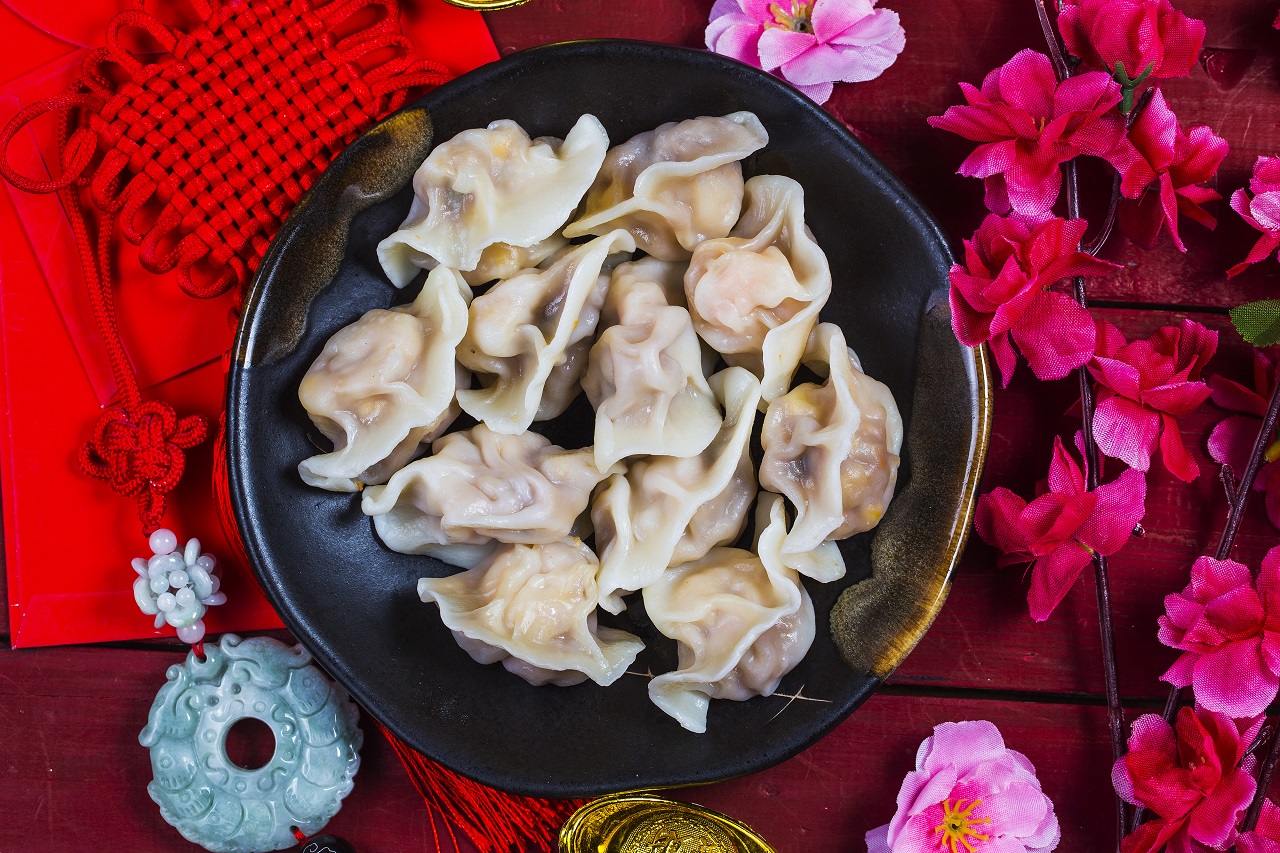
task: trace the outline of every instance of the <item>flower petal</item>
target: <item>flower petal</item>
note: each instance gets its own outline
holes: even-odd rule
[[[1093,512],[1077,533],[1079,540],[1100,553],[1109,556],[1119,551],[1129,540],[1135,528],[1145,514],[1146,478],[1140,471],[1130,469],[1123,472],[1111,483],[1101,486],[1095,490],[1098,500]]]
[[[1010,332],[1035,375],[1042,380],[1059,379],[1086,363],[1094,353],[1096,327],[1089,312],[1064,294],[1045,291],[1030,305]]]
[[[1237,768],[1225,772],[1220,784],[1191,811],[1188,827],[1189,835],[1197,841],[1218,849],[1225,848],[1234,835],[1235,828],[1252,799],[1256,789],[1256,782],[1251,775]]]
[[[1160,433],[1161,420],[1159,415],[1126,398],[1120,397],[1110,397],[1097,405],[1093,426],[1095,445],[1107,456],[1122,460],[1133,469],[1146,472],[1150,466],[1151,455]]]
[[[1064,544],[1046,556],[1040,558],[1031,566],[1031,582],[1028,594],[1029,615],[1037,622],[1045,621],[1070,590],[1093,557],[1082,545],[1072,541]]]
[[[1199,476],[1199,468],[1183,443],[1177,421],[1167,414],[1162,416],[1163,427],[1160,433],[1161,458],[1166,469],[1185,482],[1191,482]]]
[[[1212,430],[1207,444],[1210,455],[1216,462],[1230,466],[1237,477],[1243,474],[1248,464],[1253,443],[1262,425],[1260,419],[1241,415],[1236,415],[1219,422]]]
[[[1203,708],[1237,718],[1250,717],[1262,713],[1280,691],[1280,677],[1270,671],[1261,659],[1260,641],[1230,643],[1213,652],[1201,656],[1194,666],[1192,685],[1197,701]]]

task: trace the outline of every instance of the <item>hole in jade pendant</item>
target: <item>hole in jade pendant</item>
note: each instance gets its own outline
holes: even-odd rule
[[[228,761],[246,772],[260,769],[270,761],[275,752],[276,744],[274,732],[265,722],[252,717],[246,717],[233,724],[226,733],[224,746]]]

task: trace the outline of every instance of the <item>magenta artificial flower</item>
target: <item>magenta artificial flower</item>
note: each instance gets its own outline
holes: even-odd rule
[[[998,729],[987,720],[939,724],[916,752],[916,769],[905,776],[897,798],[898,809],[890,823],[867,833],[868,853],[939,853],[990,850],[994,853],[1047,853],[1057,847],[1061,834],[1051,800],[1043,793],[1032,764],[1020,753],[1007,748]]]
[[[957,339],[971,347],[988,341],[1005,385],[1009,384],[1017,363],[1011,339],[1015,341],[1037,377],[1044,380],[1061,378],[1087,361],[1093,355],[1096,331],[1091,315],[1068,296],[1048,290],[1057,281],[1072,276],[1097,276],[1119,267],[1077,250],[1087,224],[1084,220],[1066,221],[1056,217],[1034,227],[1017,219],[988,215],[971,240],[964,241],[965,263],[954,265],[950,270],[952,322]]]
[[[1248,567],[1234,561],[1200,557],[1192,566],[1190,583],[1182,592],[1165,596],[1166,615],[1159,617],[1161,643],[1184,652],[1161,679],[1177,687],[1191,686],[1201,707],[1237,718],[1261,715],[1280,691],[1280,546],[1266,554],[1256,584]]]
[[[1208,440],[1209,455],[1218,463],[1229,465],[1237,479],[1243,474],[1248,464],[1253,445],[1260,429],[1277,376],[1277,362],[1260,350],[1254,350],[1253,390],[1218,374],[1208,378],[1213,403],[1227,410],[1240,413],[1227,418],[1215,426]],[[1264,509],[1274,527],[1280,528],[1280,443],[1274,443],[1265,451],[1263,462],[1256,475],[1252,488],[1264,492]]]
[[[1191,853],[1194,841],[1217,850],[1225,850],[1236,838],[1236,826],[1257,789],[1255,779],[1240,766],[1247,749],[1262,726],[1263,718],[1236,721],[1225,715],[1200,708],[1181,708],[1173,728],[1157,714],[1144,714],[1133,723],[1128,752],[1114,764],[1112,775],[1114,787],[1124,801],[1146,808],[1157,816],[1123,839],[1121,853],[1154,853],[1166,847],[1172,853]]]
[[[1097,552],[1108,557],[1122,548],[1145,513],[1146,480],[1141,473],[1127,469],[1114,481],[1091,492],[1085,488],[1085,474],[1057,436],[1047,481],[1047,490],[1029,503],[1003,486],[979,498],[974,524],[980,536],[1003,553],[996,561],[999,567],[1030,562],[1029,613],[1035,621],[1044,621],[1059,604]]]
[[[834,81],[865,82],[876,78],[892,65],[905,46],[905,34],[895,11],[874,8],[877,0],[715,0],[706,32],[706,44],[710,50],[780,75],[819,104],[830,98]]]
[[[1259,821],[1254,831],[1243,833],[1238,837],[1236,844],[1238,853],[1280,853],[1280,809],[1270,800],[1264,800]]]
[[[1109,155],[1124,135],[1123,119],[1113,108],[1121,99],[1121,87],[1102,72],[1086,72],[1058,84],[1048,56],[1026,49],[986,76],[980,90],[961,82],[967,105],[950,107],[942,116],[928,118],[930,124],[981,144],[959,167],[958,174],[986,179],[986,204],[992,212],[1004,215],[1011,211],[1028,220],[1041,221],[1048,217],[1061,188],[1060,164],[1082,154],[1103,157]]]
[[[1230,200],[1231,207],[1262,235],[1253,247],[1244,261],[1232,267],[1228,272],[1228,277],[1234,277],[1252,265],[1265,259],[1280,248],[1280,158],[1268,157],[1259,157],[1255,163],[1249,189],[1254,194],[1251,200],[1243,188],[1235,191]]]
[[[1218,334],[1193,321],[1184,319],[1178,326],[1164,326],[1147,339],[1128,342],[1116,327],[1099,319],[1097,326],[1096,353],[1088,368],[1099,384],[1098,402],[1093,423],[1094,442],[1105,455],[1122,460],[1133,469],[1148,471],[1157,441],[1165,468],[1187,483],[1199,476],[1199,469],[1182,442],[1176,419],[1193,412],[1210,394],[1210,389],[1200,378],[1202,369],[1216,351]]]
[[[1202,21],[1190,18],[1173,8],[1168,0],[1068,0],[1059,15],[1058,24],[1064,42],[1071,53],[1081,58],[1088,67],[1113,73],[1121,63],[1127,75],[1136,80],[1150,67],[1150,77],[1160,79],[1187,76],[1199,55],[1205,38],[1205,26]]]
[[[1178,231],[1179,214],[1212,229],[1217,220],[1200,205],[1222,198],[1217,192],[1200,184],[1213,178],[1230,149],[1228,143],[1206,126],[1193,127],[1189,133],[1183,131],[1160,89],[1156,89],[1150,102],[1138,117],[1110,159],[1122,176],[1121,192],[1124,197],[1119,212],[1121,229],[1134,241],[1148,248],[1152,246],[1165,223],[1178,250],[1187,251]]]

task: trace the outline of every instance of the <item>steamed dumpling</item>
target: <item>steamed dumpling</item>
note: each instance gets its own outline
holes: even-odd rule
[[[761,438],[764,454],[759,473],[762,487],[785,495],[796,509],[796,519],[781,549],[783,563],[819,581],[833,581],[845,573],[842,559],[836,567],[831,558],[834,545],[823,546],[826,540],[839,540],[870,529],[877,525],[894,493],[903,433],[903,423],[891,391],[883,384],[863,374],[856,356],[847,346],[840,328],[825,322],[814,330],[805,362],[826,379],[822,385],[804,383],[768,405]]]
[[[603,314],[609,324],[592,348],[582,387],[596,411],[595,444],[596,465],[603,470],[623,458],[642,454],[687,457],[703,452],[721,426],[720,409],[702,370],[700,343],[685,308],[669,303],[666,291],[680,288],[684,266],[648,258],[615,268]]]
[[[540,545],[500,545],[484,562],[470,570],[444,578],[423,578],[418,581],[418,594],[423,601],[438,603],[442,620],[465,651],[482,664],[498,662],[533,685],[552,684],[567,686],[589,679],[603,686],[614,683],[626,670],[645,646],[637,637],[625,632],[596,625],[596,574],[600,566],[594,553],[578,539],[564,539]]]
[[[758,381],[743,368],[729,368],[711,378],[710,385],[725,408],[725,418],[717,435],[704,452],[688,458],[648,457],[634,462],[625,474],[614,474],[593,502],[591,516],[603,563],[600,577],[601,607],[614,614],[623,610],[622,593],[642,589],[659,578],[667,567],[699,558],[717,545],[734,541],[745,528],[747,513],[756,493],[756,482],[749,451],[750,439],[760,395]]]
[[[497,433],[480,424],[468,431],[449,434],[434,441],[432,455],[412,463],[395,474],[385,486],[364,489],[362,511],[372,517],[376,533],[389,548],[402,553],[431,555],[455,565],[473,566],[488,555],[498,542],[546,545],[570,534],[578,517],[586,510],[593,488],[613,470],[600,471],[595,467],[593,449],[565,450],[533,431],[514,436]]]
[[[586,196],[583,214],[563,230],[566,237],[606,233],[615,228],[625,228],[633,234],[639,248],[653,256],[667,261],[687,260],[695,247],[705,239],[726,236],[740,215],[743,195],[741,160],[768,144],[768,134],[754,113],[739,112],[722,117],[704,117],[666,124],[636,136],[609,151],[599,174]]]
[[[333,491],[354,492],[359,484],[382,483],[413,456],[420,443],[429,441],[449,426],[458,413],[454,392],[469,383],[469,376],[455,364],[454,349],[464,336],[471,291],[452,270],[440,267],[429,275],[414,303],[390,309],[374,309],[332,336],[299,384],[299,398],[315,426],[334,443],[334,451],[302,460],[298,473],[307,484]]]
[[[484,129],[466,130],[435,148],[413,176],[414,199],[409,214],[400,228],[378,245],[378,258],[392,283],[403,288],[420,270],[442,265],[463,271],[476,271],[487,248],[499,247],[489,263],[499,263],[503,254],[512,249],[533,247],[552,237],[569,218],[596,177],[608,148],[608,135],[596,117],[583,114],[564,140],[546,138],[532,139],[515,121],[497,120]]]
[[[526,431],[534,420],[547,420],[560,414],[576,396],[609,284],[610,256],[634,251],[636,245],[627,231],[618,230],[562,252],[543,269],[528,270],[500,282],[472,302],[468,330],[456,353],[459,362],[477,373],[481,388],[458,393],[462,409],[497,432],[516,434]]]
[[[518,247],[503,243],[494,244],[486,248],[481,254],[479,262],[476,269],[460,273],[464,281],[472,287],[478,287],[493,281],[509,278],[524,270],[536,267],[568,245],[568,241],[557,233],[529,247]]]
[[[784,509],[778,495],[763,496],[755,519],[759,533],[756,548],[760,556],[735,548],[715,548],[699,560],[669,569],[643,592],[644,608],[658,631],[678,642],[678,669],[656,676],[649,684],[650,700],[691,732],[705,732],[709,701],[714,698],[742,701],[758,695],[771,696],[782,679],[807,654],[816,633],[813,605],[795,572],[781,565],[778,549],[783,537]]]
[[[698,334],[731,364],[749,368],[762,380],[762,395],[767,402],[787,392],[811,331],[830,294],[832,283],[828,260],[804,224],[803,188],[794,180],[778,175],[759,175],[746,182],[746,210],[729,237],[705,241],[695,249],[685,280],[688,306]]]

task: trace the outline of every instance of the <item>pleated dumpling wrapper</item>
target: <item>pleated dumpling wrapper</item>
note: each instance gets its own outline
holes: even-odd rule
[[[597,467],[604,469],[625,458],[640,455],[687,457],[701,453],[720,430],[721,418],[718,403],[703,373],[701,347],[686,308],[670,302],[667,292],[681,293],[684,265],[648,258],[615,267],[602,316],[606,327],[592,348],[582,386],[596,413],[594,440]]]
[[[796,520],[781,547],[782,563],[821,582],[837,580],[846,569],[834,542],[871,529],[878,524],[895,492],[904,425],[891,391],[884,384],[865,375],[838,325],[822,323],[814,330],[804,362],[825,379],[822,385],[804,383],[769,404],[760,436],[764,453],[759,472],[762,488],[785,495],[796,510]]]
[[[685,279],[687,302],[697,333],[730,364],[747,367],[761,379],[763,397],[767,402],[786,393],[804,354],[808,337],[831,293],[832,277],[827,259],[804,223],[804,191],[797,181],[778,175],[759,175],[746,182],[746,209],[729,237],[705,241],[695,249]]]
[[[774,694],[780,682],[806,655],[815,637],[815,617],[811,600],[795,572],[781,565],[779,550],[784,535],[785,511],[779,495],[762,495],[756,518],[758,555],[737,548],[715,547],[699,560],[671,568],[643,591],[645,609],[657,630],[678,642],[678,669],[657,676],[649,683],[650,700],[690,731],[704,733],[710,699],[741,700]]]
[[[466,130],[435,147],[413,177],[414,200],[401,228],[380,242],[376,253],[391,283],[403,288],[420,270],[442,265],[462,271],[536,263],[563,243],[556,236],[596,177],[608,149],[608,135],[597,118],[583,114],[563,141],[553,138],[531,139],[521,126],[510,120],[495,121],[484,129]]]
[[[418,581],[418,594],[423,601],[438,603],[442,619],[464,651],[483,665],[498,662],[533,685],[552,684],[566,687],[589,679],[605,687],[620,678],[645,646],[635,635],[596,624],[596,576],[599,566],[596,556],[580,539],[569,538],[539,545],[504,544],[498,547],[485,561],[470,570],[444,578],[424,578]]]
[[[500,282],[472,301],[467,332],[457,350],[458,362],[476,372],[480,388],[459,392],[458,400],[463,410],[499,433],[516,434],[526,431],[535,420],[548,420],[563,412],[580,391],[580,384],[607,291],[613,265],[636,248],[628,232],[619,230],[562,251],[542,268],[527,270]]]
[[[395,474],[385,486],[366,488],[362,496],[362,512],[372,517],[376,533],[389,548],[402,553],[430,555],[454,565],[471,568],[491,553],[498,543],[546,544],[568,536],[586,509],[594,487],[616,468],[601,472],[595,467],[593,449],[566,450],[533,431],[514,436],[497,433],[480,424],[472,429],[443,436],[434,442],[432,455],[413,462]]]
[[[712,377],[709,384],[726,411],[720,430],[704,452],[691,457],[649,457],[633,462],[625,474],[613,474],[593,501],[591,515],[602,560],[600,580],[601,608],[616,614],[625,608],[621,596],[656,581],[669,566],[697,559],[717,545],[732,542],[743,532],[757,486],[750,453],[750,441],[760,396],[758,380],[743,368],[728,368]]]
[[[755,114],[743,111],[720,117],[703,117],[665,124],[636,136],[610,150],[599,173],[586,196],[583,213],[562,232],[570,238],[624,228],[632,233],[639,248],[652,256],[667,261],[687,260],[696,246],[704,240],[727,235],[740,215],[743,196],[742,159],[768,144],[768,134]]]
[[[335,444],[332,452],[309,457],[299,464],[299,474],[307,484],[332,491],[355,492],[359,485],[382,483],[413,457],[421,443],[428,442],[448,427],[458,413],[455,392],[469,383],[469,375],[455,363],[455,348],[465,335],[471,291],[451,269],[438,268],[429,275],[414,303],[396,308],[371,310],[330,338],[299,384],[299,399],[318,430]]]

